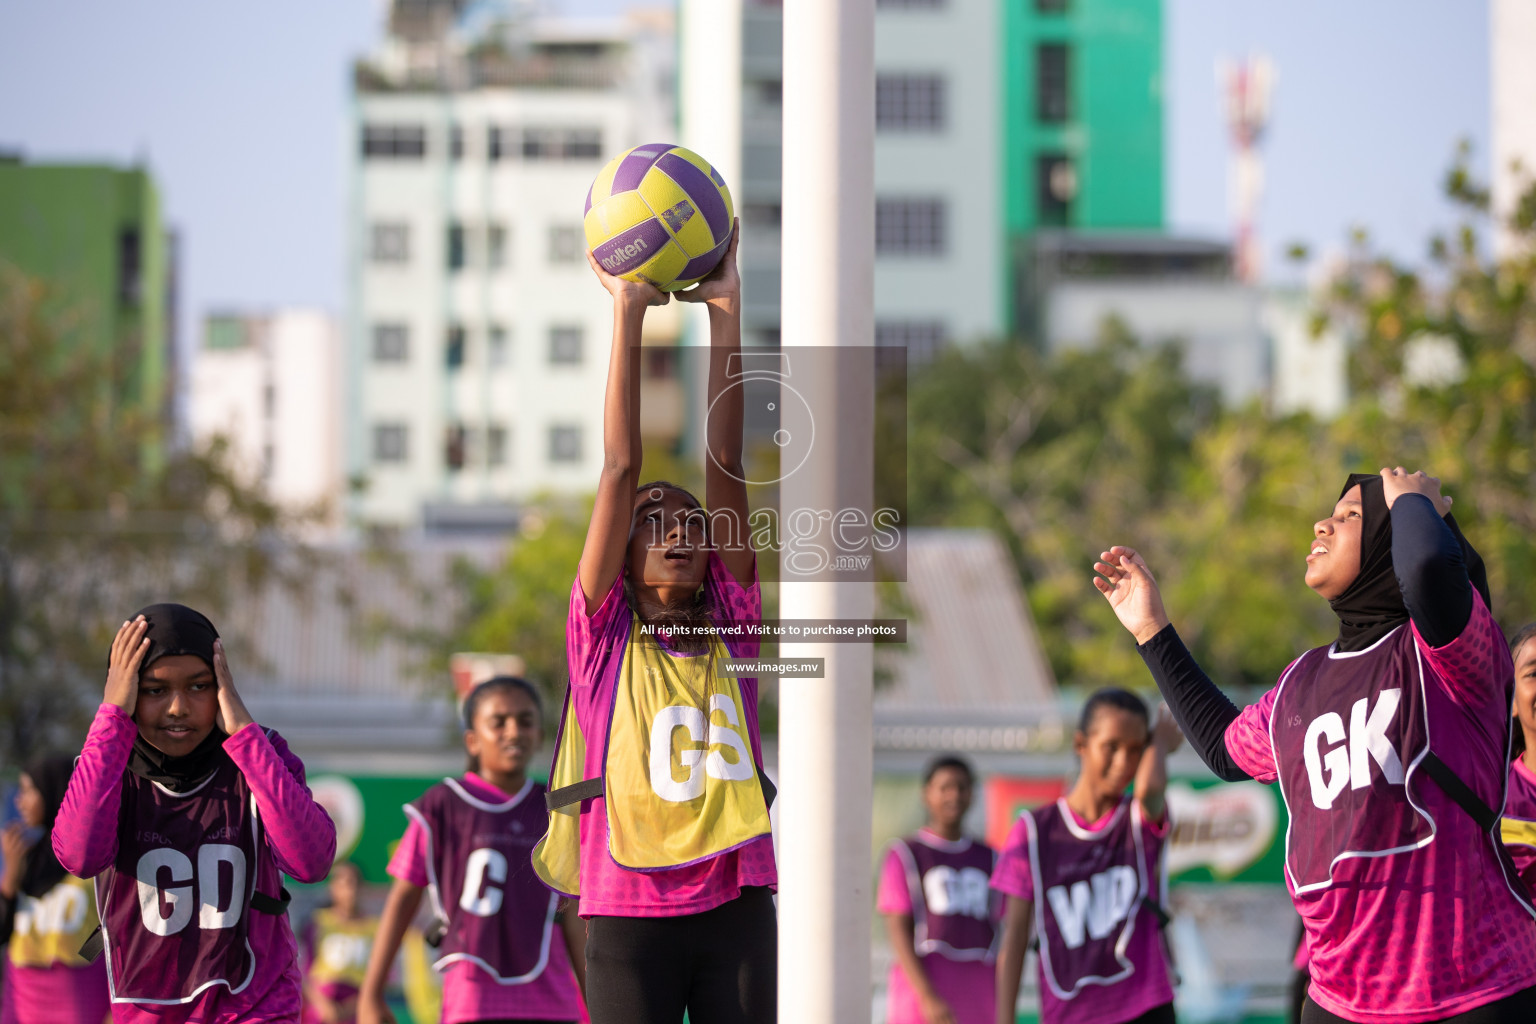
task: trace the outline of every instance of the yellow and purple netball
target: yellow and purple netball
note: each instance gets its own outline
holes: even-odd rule
[[[701,156],[683,147],[667,144],[648,144],[631,148],[607,164],[595,179],[587,195],[584,222],[585,240],[599,263],[607,272],[633,281],[650,283],[665,292],[685,289],[712,272],[729,246],[734,217],[732,198],[723,177]]]

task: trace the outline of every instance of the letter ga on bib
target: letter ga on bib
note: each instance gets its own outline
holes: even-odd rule
[[[613,693],[601,760],[596,762],[567,694],[550,782],[551,792],[601,775],[606,805],[609,853],[618,865],[634,870],[660,870],[703,861],[771,832],[767,803],[752,752],[742,692],[736,679],[715,675],[707,716],[703,704],[707,668],[730,655],[716,638],[711,655],[675,656],[648,639],[628,642]],[[552,810],[548,834],[533,853],[534,866],[548,885],[569,895],[579,895],[579,803]],[[638,617],[631,619],[630,637],[640,637]]]

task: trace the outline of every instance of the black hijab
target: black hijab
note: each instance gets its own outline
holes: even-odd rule
[[[74,756],[62,754],[42,754],[33,758],[23,769],[39,793],[44,805],[42,836],[25,854],[20,888],[23,893],[34,898],[42,898],[65,877],[66,873],[53,850],[51,833],[69,782],[74,763]]]
[[[193,655],[201,658],[213,670],[214,642],[219,637],[215,627],[204,615],[184,605],[164,603],[147,606],[132,617],[143,615],[148,623],[147,637],[150,641],[150,647],[141,665],[140,676],[159,658],[174,655]],[[140,735],[136,737],[128,765],[129,770],[140,777],[159,783],[175,793],[190,789],[213,772],[227,756],[223,750],[223,742],[229,736],[215,724],[213,729],[193,751],[180,757],[169,756],[151,744]]]
[[[1340,499],[1357,484],[1361,490],[1362,519],[1359,573],[1342,594],[1328,602],[1340,621],[1337,649],[1346,652],[1365,650],[1409,618],[1392,560],[1392,533],[1390,515],[1385,499],[1383,482],[1379,474],[1350,474],[1340,493]],[[1491,604],[1484,563],[1461,532],[1453,517],[1447,514],[1444,518],[1460,546],[1470,581],[1491,609]]]

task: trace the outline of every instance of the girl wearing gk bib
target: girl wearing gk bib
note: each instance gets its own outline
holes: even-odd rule
[[[1536,1021],[1536,914],[1497,833],[1510,767],[1511,659],[1489,607],[1482,561],[1460,535],[1436,479],[1398,469],[1350,476],[1330,516],[1315,523],[1306,562],[1305,582],[1329,603],[1341,622],[1337,640],[1297,657],[1260,701],[1239,712],[1200,670],[1170,624],[1153,577],[1136,551],[1118,546],[1102,553],[1095,584],[1133,635],[1160,688],[1207,765],[1222,779],[1278,782],[1287,807],[1286,881],[1306,928],[1311,984],[1303,1012],[1304,1024],[1338,1021],[1390,1024],[1445,1021],[1497,1024]]]
[[[1516,633],[1510,643],[1515,675],[1513,716],[1513,759],[1510,766],[1508,793],[1501,823],[1501,837],[1527,889],[1536,895],[1536,623],[1529,623]]]
[[[329,880],[330,906],[315,910],[305,931],[304,944],[307,956],[304,997],[304,1024],[354,1024],[358,999],[379,919],[359,913],[359,903],[362,878],[360,868],[352,861],[343,861],[332,867]]]
[[[387,900],[359,1001],[360,1024],[394,1021],[384,1002],[384,988],[403,936],[427,893],[440,935],[436,967],[443,975],[442,1024],[497,1020],[575,1021],[582,1014],[577,980],[583,968],[584,927],[573,913],[562,911],[560,898],[540,883],[529,864],[532,847],[548,826],[544,787],[527,777],[526,769],[542,738],[542,713],[536,689],[522,678],[500,675],[477,685],[466,698],[463,713],[469,768],[461,778],[443,780],[404,808],[410,823],[387,869],[396,880]]]
[[[106,690],[68,787],[52,836],[54,849],[67,871],[94,879],[114,1017],[118,1022],[299,1021],[301,983],[295,939],[286,915],[280,872],[307,883],[323,879],[335,855],[335,827],[306,789],[303,765],[278,735],[255,725],[235,689],[217,632],[207,618],[184,605],[150,605],[120,628],[113,644]]]
[[[1153,729],[1143,700],[1124,689],[1097,691],[1085,704],[1073,744],[1082,769],[1068,794],[1047,807],[1023,812],[1004,845],[991,886],[1007,896],[1003,937],[996,970],[996,1024],[1013,1024],[1024,957],[1034,935],[1037,939],[1042,1024],[1173,1024],[1171,976],[1160,931],[1166,897],[1161,855],[1169,824],[1165,811],[1166,757],[1183,739],[1166,708]]]
[[[968,762],[949,755],[932,761],[925,773],[922,794],[929,823],[912,836],[893,841],[885,859],[876,907],[885,917],[895,958],[888,981],[887,1024],[992,1024],[996,901],[990,897],[989,882],[997,855],[992,848],[961,833],[962,822],[971,805],[975,776]]]
[[[22,818],[0,833],[6,868],[0,878],[0,944],[6,944],[7,970],[0,991],[0,1024],[101,1024],[108,1011],[109,996],[104,964],[86,962],[77,951],[99,924],[90,883],[67,873],[52,850],[51,832],[73,768],[73,757],[57,754],[34,757],[20,777],[16,804]],[[41,830],[42,835],[29,843],[26,829]]]
[[[758,643],[715,633],[761,617],[761,601],[747,525],[748,507],[742,467],[743,389],[729,386],[729,360],[740,353],[740,285],[734,256],[738,231],[718,268],[681,299],[707,302],[711,327],[706,475],[707,516],[693,495],[664,481],[641,485],[638,358],[644,312],[669,297],[651,286],[614,277],[588,261],[614,300],[614,335],[604,407],[604,467],[570,602],[567,632],[569,684],[551,775],[550,830],[535,852],[534,865],[551,889],[580,898],[580,914],[588,919],[588,1005],[595,1024],[679,1021],[686,1009],[699,1022],[773,1022],[776,1015],[776,922],[770,891],[776,877],[758,731],[756,679],[727,676],[717,668],[726,657],[756,657]]]

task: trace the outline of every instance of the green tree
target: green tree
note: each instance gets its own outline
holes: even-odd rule
[[[37,749],[77,747],[100,697],[110,639],[125,616],[148,602],[176,600],[204,609],[216,620],[239,587],[257,586],[284,573],[274,553],[290,518],[233,474],[223,446],[166,451],[164,425],[127,400],[137,355],[128,349],[102,354],[76,334],[80,317],[62,306],[46,284],[0,264],[0,463],[0,759],[13,763]]]

